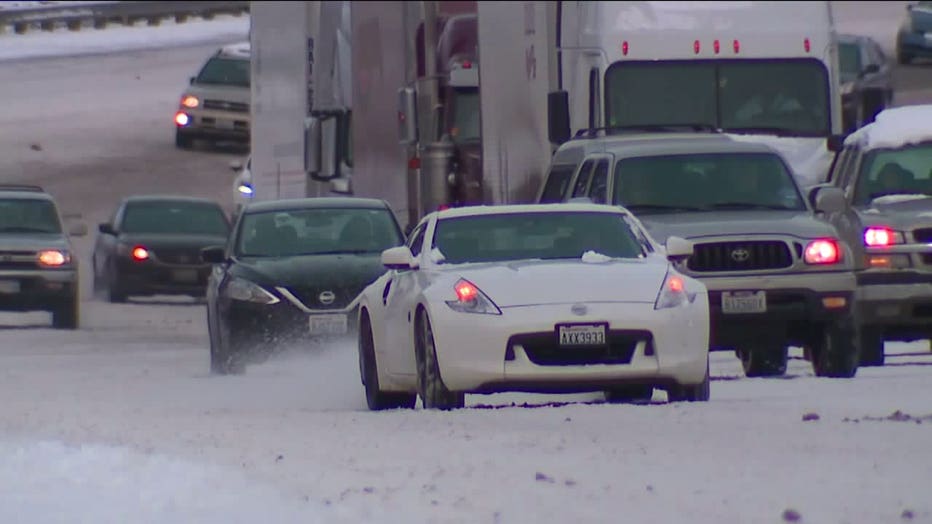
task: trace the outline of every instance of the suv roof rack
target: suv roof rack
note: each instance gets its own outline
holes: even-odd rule
[[[671,123],[669,124],[652,124],[621,126],[612,126],[596,128],[586,128],[578,130],[573,138],[595,138],[601,136],[606,136],[628,132],[629,133],[663,133],[694,132],[721,133],[722,130],[710,124],[696,123]]]
[[[16,191],[39,192],[46,192],[42,187],[37,185],[21,184],[6,184],[0,183],[0,191]]]

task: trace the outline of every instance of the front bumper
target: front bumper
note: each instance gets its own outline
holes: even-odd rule
[[[584,315],[573,315],[568,304],[502,308],[502,315],[471,314],[454,311],[441,302],[430,313],[441,377],[447,387],[455,391],[486,393],[502,391],[559,392],[589,391],[630,384],[643,384],[665,387],[676,384],[689,385],[701,383],[707,370],[709,323],[706,296],[698,293],[695,301],[687,306],[657,310],[649,303],[590,303]],[[600,350],[589,348],[572,349],[559,347],[555,326],[560,323],[603,323],[607,325],[608,347]]]
[[[859,273],[857,277],[859,285],[857,299],[859,317],[863,323],[882,327],[885,333],[892,337],[903,336],[908,338],[917,337],[932,337],[932,273],[909,270],[880,271],[876,270],[868,270]]]
[[[120,259],[117,264],[116,286],[128,295],[184,295],[200,297],[205,295],[206,291],[207,281],[211,271],[211,265],[200,264],[196,265],[168,264],[152,259],[140,262],[124,259]]]
[[[57,270],[0,270],[0,310],[21,312],[30,311],[51,310],[63,303],[73,300],[76,294],[77,270],[73,269]]]
[[[215,111],[193,110],[183,108],[178,111],[184,113],[190,118],[187,125],[181,126],[176,124],[177,131],[183,136],[192,138],[221,139],[236,141],[248,141],[250,137],[250,115],[246,113]]]
[[[709,288],[709,302],[711,321],[711,345],[713,350],[725,350],[759,342],[763,339],[778,339],[794,345],[808,343],[813,335],[813,328],[848,317],[854,310],[856,283],[855,273],[849,271],[743,277],[704,277],[699,279]],[[727,291],[764,291],[766,296],[766,311],[757,313],[726,313],[723,309],[723,294]],[[833,307],[827,307],[824,299],[835,299],[830,301]]]
[[[230,301],[225,320],[234,339],[247,340],[257,344],[270,345],[297,340],[314,340],[320,342],[348,342],[357,340],[358,301],[354,300],[348,307],[323,310],[312,310],[286,299],[275,304],[267,305],[243,301]],[[342,325],[345,320],[345,330],[334,330],[334,326]],[[320,323],[317,319],[325,320]]]

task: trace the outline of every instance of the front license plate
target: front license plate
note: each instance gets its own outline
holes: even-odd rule
[[[588,346],[605,345],[606,341],[604,324],[577,324],[573,325],[558,325],[558,333],[560,346]]]
[[[722,311],[726,314],[748,314],[765,313],[767,309],[766,291],[749,292],[751,291],[741,291],[737,292],[722,292]]]
[[[177,270],[172,270],[172,280],[179,283],[196,283],[198,279],[198,275],[197,270],[191,269],[179,269]]]
[[[9,294],[19,293],[21,289],[20,282],[17,280],[0,280],[0,293],[4,293]]]
[[[330,314],[328,315],[313,315],[309,316],[309,333],[313,335],[342,335],[347,333],[347,316],[343,314]]]

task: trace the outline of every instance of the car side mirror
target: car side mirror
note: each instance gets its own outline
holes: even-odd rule
[[[847,201],[844,193],[841,189],[832,186],[830,187],[817,187],[813,189],[814,195],[812,198],[816,211],[824,213],[836,213],[845,211],[847,207]]]
[[[78,237],[82,237],[87,235],[88,231],[87,225],[83,223],[75,223],[69,226],[68,233],[71,236]]]
[[[196,78],[195,76],[191,76],[190,78],[189,76],[189,84],[194,84]]]
[[[680,237],[672,236],[665,241],[666,254],[667,259],[674,263],[688,258],[693,255],[694,249],[693,243]]]
[[[569,100],[567,91],[555,91],[549,93],[547,98],[548,138],[551,143],[556,145],[560,145],[568,141],[571,133],[569,109]]]
[[[221,246],[209,246],[201,250],[201,258],[205,263],[216,264],[223,264],[226,260],[225,248]]]
[[[834,134],[827,137],[826,142],[826,148],[831,152],[837,152],[842,150],[844,146],[844,142],[847,135]]]
[[[417,269],[418,265],[413,255],[407,246],[397,246],[383,251],[381,255],[381,261],[384,267],[388,269],[400,270]]]
[[[109,235],[117,235],[116,231],[110,223],[100,223],[98,226],[98,232]]]
[[[231,160],[229,163],[229,167],[232,171],[237,172],[241,170],[243,166],[242,162],[239,160]]]

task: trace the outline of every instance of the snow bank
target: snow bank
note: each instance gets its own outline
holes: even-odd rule
[[[932,104],[903,106],[885,110],[878,114],[874,122],[859,129],[846,138],[845,144],[850,145],[858,143],[867,148],[899,148],[909,144],[913,144],[932,140]]]

